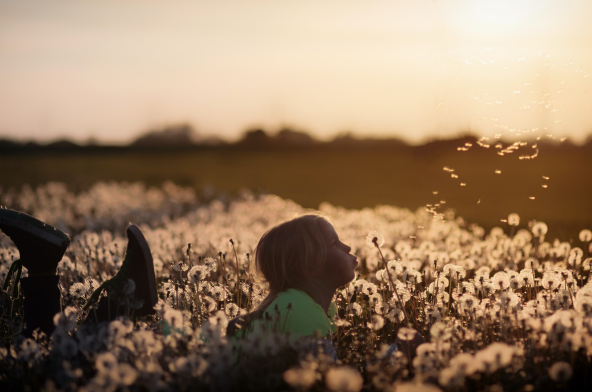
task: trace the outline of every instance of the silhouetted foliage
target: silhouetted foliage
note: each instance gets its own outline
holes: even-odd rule
[[[196,133],[192,126],[188,124],[181,124],[177,125],[172,125],[159,130],[153,130],[141,136],[131,143],[130,146],[135,147],[185,147],[193,145],[197,137]]]

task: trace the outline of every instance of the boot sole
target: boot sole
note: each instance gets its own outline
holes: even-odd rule
[[[18,211],[7,209],[0,209],[0,226],[8,226],[31,234],[36,237],[41,239],[59,248],[66,248],[70,245],[70,240],[67,234],[24,213]]]
[[[144,236],[138,226],[131,224],[127,230],[127,235],[130,242],[133,240],[139,248],[142,254],[142,259],[145,263],[135,264],[131,266],[132,272],[134,276],[141,276],[146,278],[136,283],[136,292],[142,292],[147,294],[148,298],[143,297],[144,301],[149,300],[149,303],[144,303],[142,307],[135,312],[135,315],[140,316],[155,314],[154,306],[158,300],[155,272],[154,271],[153,258],[147,242]]]

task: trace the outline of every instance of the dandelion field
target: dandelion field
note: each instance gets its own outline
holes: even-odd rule
[[[549,227],[541,221],[527,223],[516,214],[508,215],[508,222],[488,230],[446,212],[436,216],[424,207],[413,210],[386,205],[354,211],[322,203],[318,210],[330,217],[342,241],[350,245],[360,261],[356,279],[336,292],[338,332],[331,338],[339,359],[287,340],[275,330],[237,342],[225,335],[228,320],[254,309],[266,294],[265,284],[255,279],[249,267],[259,236],[276,223],[307,211],[302,206],[279,197],[242,191],[236,198],[201,200],[194,190],[168,182],[159,187],[148,187],[142,183],[98,183],[76,194],[59,182],[0,193],[0,204],[28,213],[72,235],[71,245],[59,267],[63,312],[55,318],[57,329],[51,337],[21,338],[22,297],[14,297],[14,282],[0,294],[0,385],[3,390],[207,390],[456,391],[481,390],[494,391],[587,389],[592,385],[588,375],[592,367],[592,285],[590,281],[592,232],[583,226],[573,243],[548,237]],[[153,253],[160,299],[155,316],[138,319],[122,318],[96,329],[76,328],[87,315],[81,310],[92,288],[113,276],[121,264],[126,246],[125,229],[130,221],[140,226]],[[4,283],[8,269],[19,253],[7,237],[0,236],[0,283]],[[413,329],[426,339],[413,354],[412,345]]]

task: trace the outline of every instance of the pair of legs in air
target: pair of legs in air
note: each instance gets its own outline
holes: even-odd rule
[[[29,277],[20,279],[22,293],[24,297],[23,310],[23,319],[24,323],[22,334],[26,337],[31,337],[37,328],[49,337],[55,328],[53,320],[56,313],[60,313],[60,292],[58,285],[60,277],[57,273],[57,267],[71,242],[67,234],[24,213],[8,209],[0,209],[0,230],[11,239],[19,251],[20,259],[14,262],[6,278],[5,287],[13,274],[17,285],[21,267],[27,268]],[[113,278],[105,282],[91,295],[87,306],[94,306],[84,323],[91,324],[107,321],[123,314],[123,307],[117,306],[116,298],[120,298],[129,278],[135,282],[134,296],[143,304],[132,314],[139,317],[154,314],[154,305],[158,301],[152,255],[144,237],[137,225],[130,225],[127,230],[128,244],[125,258],[119,271]],[[107,297],[100,295],[105,289],[114,295]]]

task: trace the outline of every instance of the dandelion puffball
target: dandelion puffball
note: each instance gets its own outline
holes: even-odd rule
[[[348,366],[343,366],[330,369],[326,375],[326,385],[329,390],[335,392],[356,392],[360,391],[363,385],[363,378],[356,369]]]
[[[379,247],[383,246],[385,241],[383,236],[378,232],[374,230],[370,232],[369,233],[366,238],[366,244],[370,247]]]

